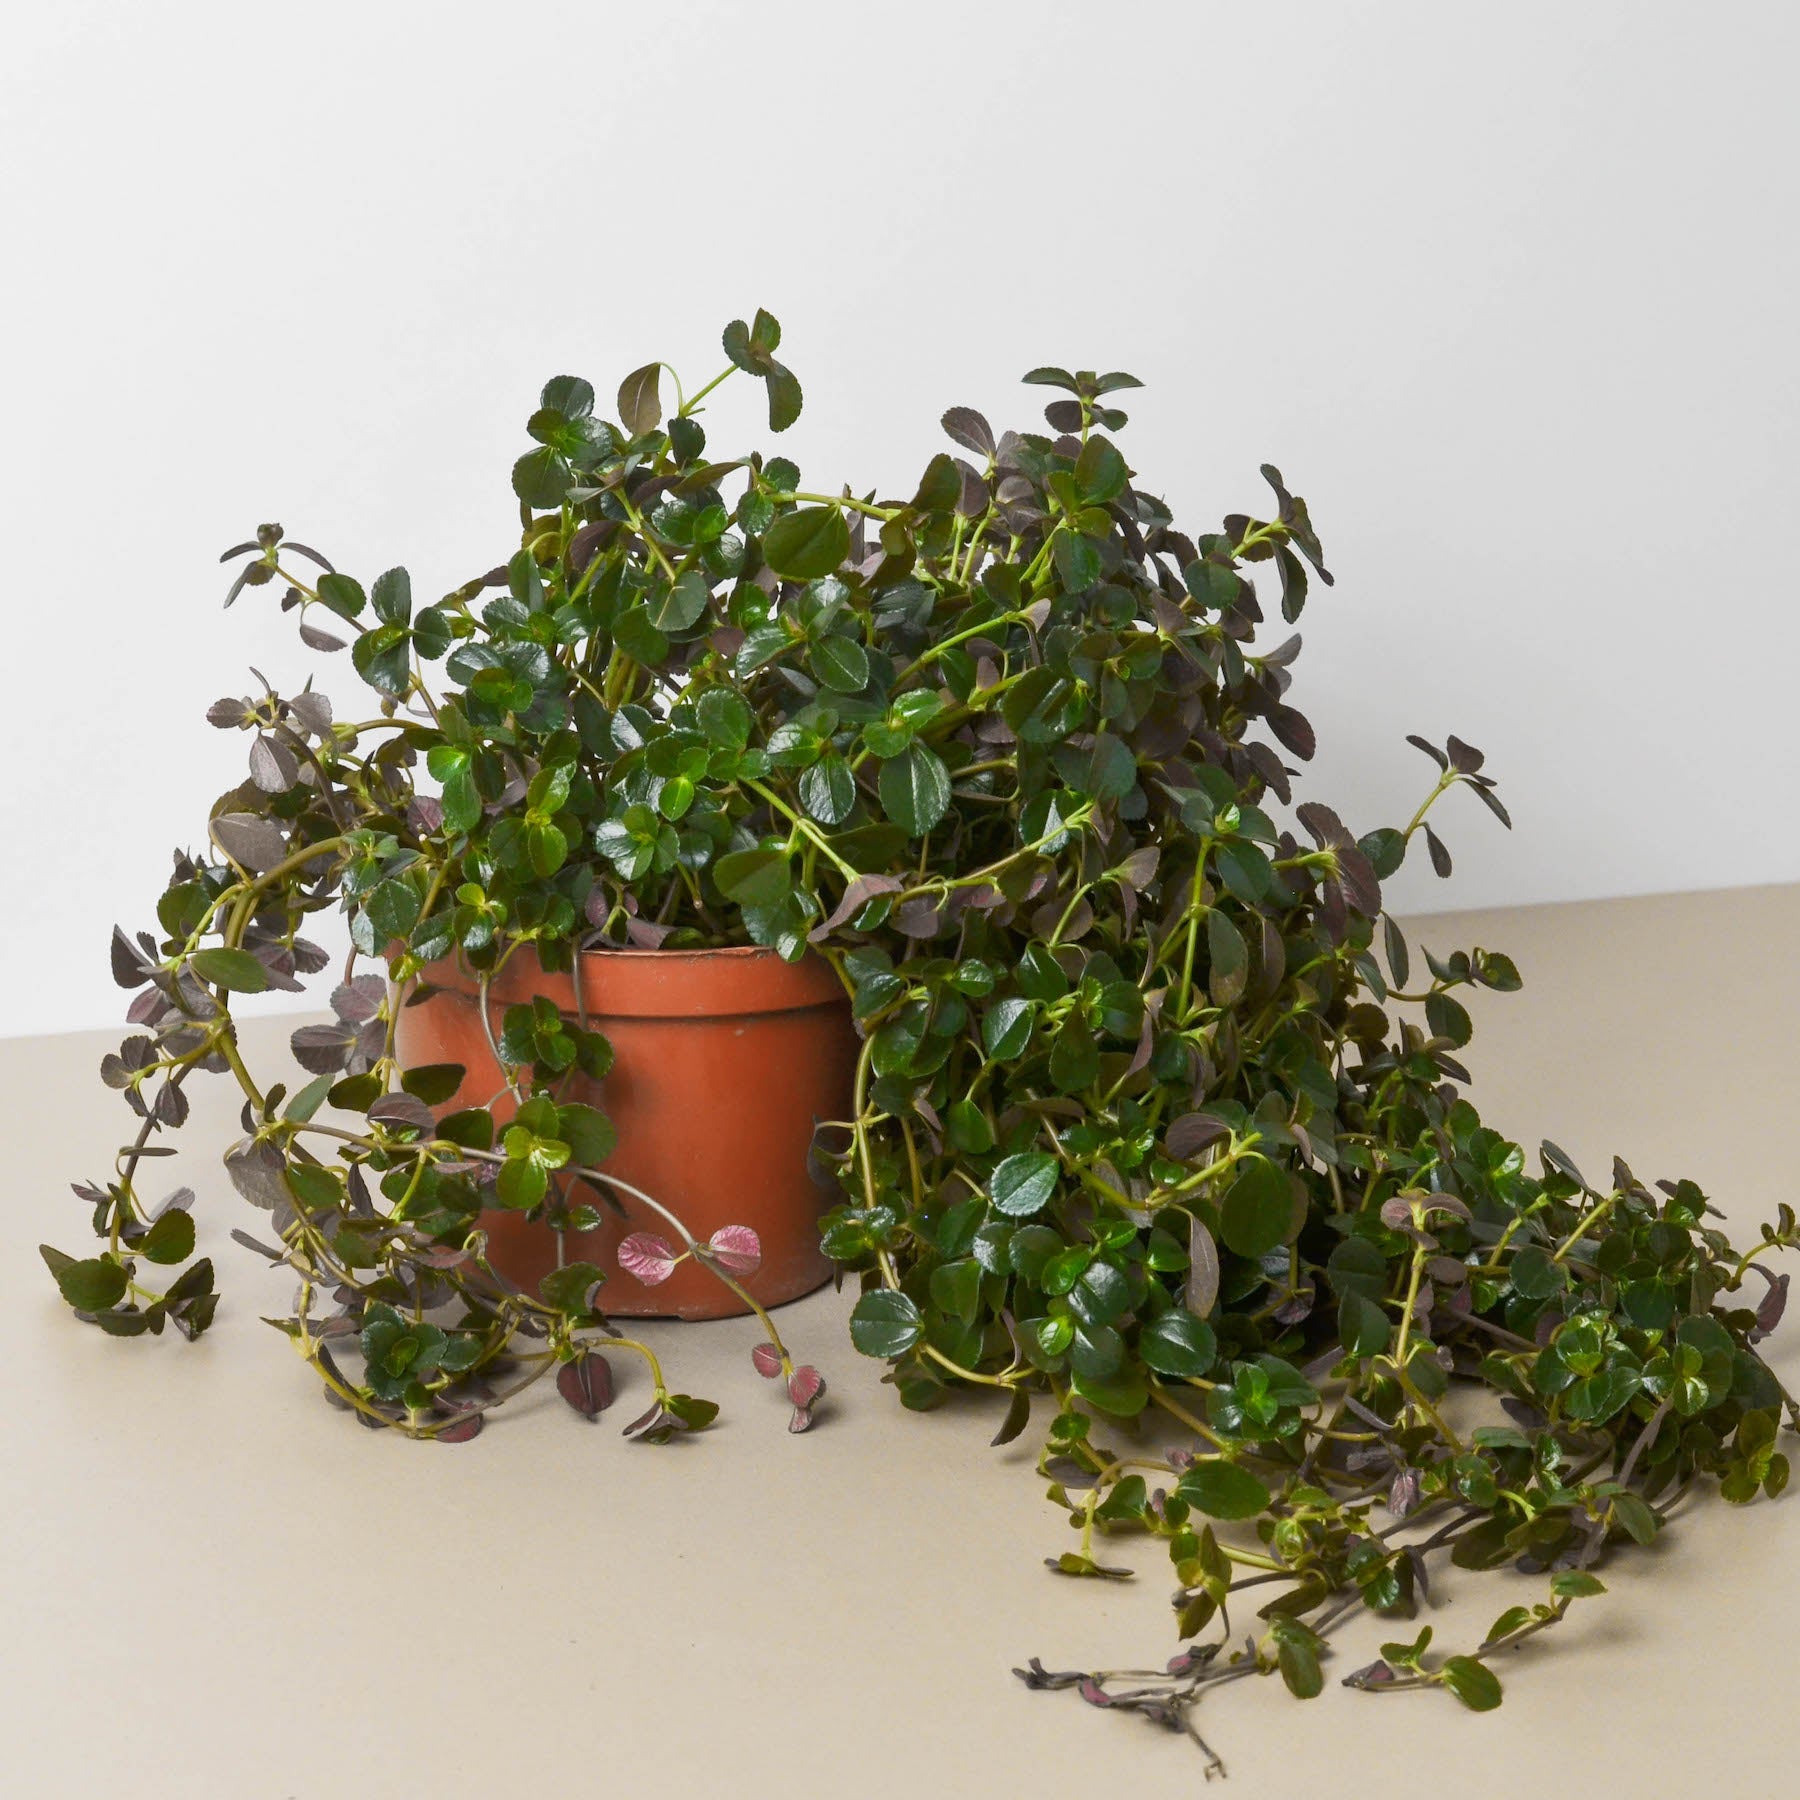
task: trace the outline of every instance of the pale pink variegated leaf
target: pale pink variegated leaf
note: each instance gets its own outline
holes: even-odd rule
[[[708,1246],[713,1258],[726,1273],[741,1279],[754,1274],[760,1265],[762,1255],[759,1237],[753,1228],[742,1225],[726,1225],[713,1233]]]
[[[618,1248],[617,1259],[620,1267],[645,1287],[654,1287],[667,1280],[682,1256],[666,1239],[648,1232],[633,1232],[623,1239]]]
[[[782,1360],[780,1352],[773,1343],[763,1342],[754,1347],[751,1354],[753,1364],[758,1374],[768,1379],[777,1379],[782,1371]]]

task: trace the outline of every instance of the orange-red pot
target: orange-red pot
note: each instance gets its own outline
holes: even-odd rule
[[[762,1264],[743,1284],[766,1306],[811,1293],[831,1276],[820,1247],[817,1221],[828,1198],[808,1175],[807,1156],[816,1121],[849,1117],[857,1042],[844,990],[828,964],[816,955],[791,965],[770,948],[733,947],[697,950],[608,950],[583,953],[581,994],[589,1026],[610,1038],[616,1060],[602,1084],[575,1075],[559,1097],[602,1106],[619,1132],[607,1169],[668,1205],[702,1242],[724,1224],[750,1225],[761,1239]],[[403,1063],[460,1063],[466,1071],[451,1108],[488,1104],[504,1083],[481,1023],[477,984],[453,958],[427,968],[422,978],[439,991],[399,1012],[395,1044]],[[608,1221],[596,1231],[566,1234],[566,1258],[593,1263],[608,1274],[601,1303],[608,1313],[710,1318],[741,1314],[745,1306],[708,1271],[689,1260],[654,1288],[646,1288],[616,1265],[617,1245],[633,1229],[674,1237],[664,1221],[621,1194],[628,1216],[623,1222],[601,1202]],[[494,1267],[530,1292],[556,1264],[554,1233],[518,1213],[496,1208],[481,1216]],[[572,977],[546,974],[522,951],[489,987],[490,1018],[497,1037],[504,1008],[542,994],[572,1020],[578,1014]],[[510,1116],[512,1101],[494,1101],[497,1120]]]

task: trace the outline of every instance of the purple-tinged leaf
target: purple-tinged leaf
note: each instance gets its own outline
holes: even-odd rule
[[[655,1287],[668,1279],[683,1256],[664,1238],[649,1232],[633,1232],[623,1239],[618,1248],[617,1259],[620,1267],[645,1287]]]
[[[253,783],[262,792],[273,795],[284,793],[298,781],[298,764],[291,750],[285,745],[265,734],[259,734],[251,743],[248,756],[249,771]]]
[[[994,457],[996,450],[996,441],[991,427],[985,417],[975,409],[960,406],[950,408],[942,415],[941,424],[947,435],[956,443],[983,457]]]
[[[314,736],[322,738],[330,733],[334,715],[331,700],[322,693],[307,689],[287,702],[288,708],[305,730]]]
[[[229,1178],[243,1197],[264,1210],[271,1210],[288,1203],[290,1197],[285,1178],[285,1159],[273,1144],[265,1140],[250,1140],[239,1144],[226,1154],[224,1161]]]
[[[852,878],[836,908],[810,935],[813,942],[822,939],[856,916],[869,901],[885,893],[894,893],[902,890],[903,884],[899,879],[888,875],[864,874]]]
[[[156,959],[149,956],[124,933],[123,929],[115,925],[111,942],[111,967],[114,980],[120,987],[128,989],[139,987],[150,978],[151,973],[158,965]]]
[[[1164,1152],[1173,1161],[1190,1162],[1211,1146],[1232,1135],[1230,1127],[1225,1121],[1210,1114],[1196,1111],[1180,1115],[1167,1128],[1164,1139]]]
[[[346,640],[304,619],[299,626],[299,634],[303,643],[315,650],[326,653],[337,651],[345,648]]]
[[[451,1423],[436,1430],[433,1435],[437,1442],[447,1444],[458,1444],[467,1442],[479,1435],[483,1428],[485,1415],[480,1411],[471,1410],[463,1413]]]
[[[332,1074],[343,1069],[349,1060],[356,1041],[355,1034],[340,1025],[313,1024],[301,1027],[291,1034],[290,1047],[295,1060],[307,1071],[314,1074]]]
[[[1021,1435],[1029,1421],[1031,1409],[1031,1392],[1023,1386],[1015,1386],[1012,1390],[1007,1413],[1001,1425],[990,1442],[992,1447],[999,1447],[1014,1440]]]
[[[382,1096],[369,1107],[367,1115],[372,1123],[415,1129],[429,1136],[436,1131],[436,1119],[430,1107],[414,1096],[400,1091]]]
[[[758,1374],[768,1379],[778,1378],[782,1372],[782,1355],[773,1343],[763,1342],[755,1346],[751,1353],[752,1362]]]
[[[288,839],[274,821],[244,811],[217,815],[210,823],[211,837],[232,860],[253,873],[264,873],[278,865],[288,855]]]
[[[708,1247],[714,1260],[728,1273],[740,1279],[753,1275],[760,1266],[762,1257],[760,1239],[753,1228],[743,1225],[726,1225],[715,1231],[710,1238]]]
[[[659,1400],[625,1427],[620,1435],[629,1438],[638,1438],[644,1441],[664,1441],[677,1430],[681,1429],[681,1422],[671,1414]]]
[[[816,1367],[809,1365],[798,1365],[788,1381],[788,1395],[795,1408],[810,1409],[826,1391],[826,1382]]]
[[[340,1020],[348,1024],[362,1024],[375,1018],[387,998],[387,985],[383,977],[375,975],[362,975],[336,988],[331,995],[331,1005]]]
[[[1196,1215],[1190,1220],[1189,1245],[1190,1268],[1184,1296],[1185,1309],[1196,1318],[1204,1319],[1210,1316],[1217,1303],[1221,1277],[1221,1269],[1217,1247],[1210,1228]]]
[[[556,1378],[558,1391],[569,1406],[592,1421],[613,1402],[614,1390],[611,1367],[604,1357],[588,1350],[560,1368]]]
[[[1750,1265],[1770,1283],[1769,1290],[1756,1312],[1756,1329],[1760,1335],[1766,1336],[1775,1330],[1784,1314],[1791,1278],[1786,1272],[1777,1276],[1757,1264]]]

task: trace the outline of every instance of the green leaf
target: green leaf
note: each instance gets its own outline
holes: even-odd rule
[[[152,1262],[165,1265],[181,1263],[192,1255],[195,1245],[195,1224],[191,1215],[183,1208],[171,1208],[156,1219],[137,1247],[140,1253]]]
[[[1569,1418],[1600,1425],[1618,1414],[1639,1391],[1641,1380],[1637,1370],[1616,1365],[1577,1380],[1563,1394],[1563,1410]]]
[[[1613,1495],[1611,1502],[1612,1518],[1640,1545],[1648,1545],[1654,1540],[1660,1528],[1660,1521],[1651,1507],[1638,1495],[1628,1491]]]
[[[1567,1273],[1562,1265],[1554,1262],[1547,1251],[1537,1246],[1527,1245],[1514,1254],[1508,1272],[1515,1292],[1529,1300],[1546,1299],[1561,1291],[1567,1283]]]
[[[387,879],[377,884],[369,893],[364,904],[371,923],[375,927],[378,944],[407,937],[417,921],[421,905],[420,896],[410,883],[402,879]]]
[[[1178,1307],[1167,1311],[1139,1334],[1137,1349],[1144,1361],[1159,1373],[1175,1377],[1203,1377],[1216,1359],[1216,1337],[1210,1326]]]
[[[1300,1640],[1284,1638],[1277,1645],[1278,1667],[1286,1686],[1298,1699],[1315,1698],[1323,1689],[1323,1677],[1317,1650],[1313,1644]]]
[[[512,484],[515,494],[529,506],[543,511],[560,507],[572,480],[572,470],[566,458],[553,446],[545,445],[526,453],[515,462],[512,473]]]
[[[546,1303],[561,1312],[574,1317],[591,1316],[586,1297],[590,1289],[603,1278],[602,1273],[595,1265],[585,1262],[575,1262],[551,1271],[539,1281],[539,1294]]]
[[[363,611],[366,604],[366,596],[360,584],[350,577],[336,572],[327,572],[319,576],[315,590],[320,601],[332,611],[345,619],[355,619]]]
[[[1339,1337],[1346,1355],[1361,1358],[1378,1356],[1387,1350],[1391,1335],[1390,1321],[1382,1307],[1360,1291],[1345,1292],[1339,1306]]]
[[[791,870],[785,853],[778,849],[765,847],[729,852],[718,860],[713,869],[714,878],[721,892],[745,907],[770,907],[786,897],[792,887]]]
[[[1100,1063],[1099,1049],[1084,1016],[1078,1010],[1067,1015],[1055,1035],[1051,1051],[1049,1070],[1051,1081],[1062,1093],[1076,1094],[1089,1087],[1098,1075]]]
[[[611,1120],[597,1108],[583,1103],[571,1103],[558,1107],[557,1138],[569,1146],[571,1162],[582,1167],[593,1167],[604,1161],[617,1145],[617,1131]]]
[[[1040,1211],[1055,1191],[1058,1165],[1054,1156],[1043,1152],[1025,1152],[1008,1156],[999,1163],[990,1179],[990,1195],[996,1209],[1012,1217],[1028,1217]]]
[[[814,764],[802,771],[797,784],[798,796],[806,812],[817,821],[828,826],[841,823],[853,811],[856,795],[855,780],[847,760],[837,750],[827,750]]]
[[[355,640],[352,649],[352,661],[358,673],[373,687],[392,698],[401,698],[408,692],[411,680],[409,653],[410,639],[405,626],[382,625],[367,632]]]
[[[784,431],[796,421],[802,410],[803,398],[800,383],[785,366],[771,359],[764,376],[767,391],[768,419],[770,430],[777,433]]]
[[[247,951],[228,947],[213,947],[194,952],[189,965],[200,981],[236,992],[261,992],[268,988],[267,972],[259,961]]]
[[[994,1138],[992,1128],[978,1105],[969,1099],[963,1098],[951,1102],[945,1114],[946,1133],[952,1145],[966,1155],[983,1155],[993,1147]]]
[[[1102,504],[1118,497],[1127,486],[1128,472],[1124,458],[1114,445],[1096,433],[1083,446],[1075,465],[1075,478],[1083,498],[1092,504]]]
[[[115,1305],[126,1293],[127,1278],[122,1267],[105,1256],[77,1261],[48,1245],[40,1245],[40,1253],[56,1280],[66,1302],[79,1311],[98,1312]]]
[[[1246,1258],[1259,1258],[1287,1242],[1296,1224],[1292,1194],[1286,1172],[1262,1156],[1253,1154],[1245,1161],[1225,1198],[1221,1213],[1221,1237],[1228,1248]]]
[[[1143,1412],[1148,1403],[1149,1389],[1142,1372],[1134,1368],[1126,1368],[1116,1376],[1105,1378],[1073,1374],[1071,1384],[1076,1394],[1101,1410],[1120,1418],[1132,1418]]]
[[[1438,1673],[1440,1681],[1468,1708],[1477,1712],[1495,1709],[1502,1703],[1502,1689],[1499,1680],[1487,1666],[1474,1657],[1459,1655],[1447,1658]]]
[[[1270,1490],[1251,1472],[1234,1463],[1216,1459],[1197,1462],[1182,1475],[1176,1490],[1191,1506],[1211,1517],[1228,1521],[1251,1518],[1265,1511],[1271,1503]]]
[[[400,1072],[403,1090],[431,1106],[443,1105],[452,1098],[461,1084],[465,1074],[465,1066],[457,1063],[414,1064]]]
[[[1060,526],[1053,540],[1053,559],[1063,586],[1071,594],[1083,593],[1094,585],[1101,573],[1101,558],[1097,546],[1087,538]]]
[[[683,571],[668,590],[652,601],[648,609],[649,620],[659,632],[669,635],[685,632],[695,626],[707,612],[710,599],[710,588],[704,575],[697,568]]]
[[[951,781],[947,768],[935,752],[922,743],[914,742],[900,755],[882,763],[878,784],[881,802],[887,816],[914,838],[923,836],[935,828],[948,811],[951,795]]]
[[[979,1310],[982,1268],[974,1258],[963,1258],[939,1266],[932,1272],[929,1283],[932,1302],[943,1312],[966,1323],[973,1323]]]
[[[854,1347],[862,1354],[878,1358],[892,1358],[902,1355],[921,1339],[922,1326],[917,1308],[909,1297],[896,1290],[882,1288],[863,1293],[851,1313],[850,1332]]]
[[[750,707],[739,695],[729,689],[719,688],[706,691],[696,703],[696,715],[700,730],[710,743],[720,748],[741,752],[747,747],[754,721]]]
[[[831,633],[820,639],[812,647],[807,660],[813,673],[823,685],[843,694],[859,694],[868,684],[870,669],[867,653],[859,641],[843,633]]]
[[[998,1000],[983,1016],[982,1031],[984,1049],[989,1062],[1009,1062],[1023,1054],[1032,1033],[1033,1002],[1013,995]]]
[[[510,1159],[502,1165],[496,1183],[497,1197],[503,1207],[513,1210],[525,1211],[537,1205],[545,1198],[548,1188],[548,1175],[544,1167],[532,1156]]]
[[[1242,934],[1226,915],[1215,907],[1207,914],[1207,940],[1213,980],[1213,991],[1220,1004],[1227,1004],[1243,991],[1241,982],[1222,991],[1222,984],[1229,984],[1246,972],[1248,964],[1248,951]]]
[[[445,828],[452,833],[468,832],[478,825],[483,815],[483,805],[475,780],[470,751],[440,745],[430,749],[427,760],[430,773],[442,783],[442,815]]]
[[[375,614],[385,625],[404,626],[411,622],[412,602],[409,573],[403,568],[393,568],[377,577],[370,591],[370,603]]]
[[[805,507],[783,515],[772,523],[762,539],[763,559],[778,576],[797,581],[815,580],[836,571],[850,551],[850,532],[840,510],[830,507]]]
[[[1550,1590],[1555,1597],[1568,1599],[1597,1596],[1607,1591],[1604,1583],[1598,1578],[1583,1570],[1566,1570],[1553,1575]]]

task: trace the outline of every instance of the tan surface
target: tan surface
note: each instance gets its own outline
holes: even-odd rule
[[[1052,1577],[1039,1560],[1067,1542],[1019,1446],[991,1452],[987,1407],[905,1416],[841,1331],[847,1300],[827,1292],[784,1313],[784,1330],[832,1379],[831,1411],[811,1437],[790,1439],[774,1394],[748,1368],[753,1322],[657,1328],[679,1383],[725,1404],[715,1431],[667,1450],[620,1441],[642,1383],[623,1357],[620,1407],[593,1428],[535,1394],[468,1447],[438,1448],[367,1433],[324,1405],[299,1361],[255,1315],[283,1307],[286,1287],[224,1236],[245,1214],[211,1161],[183,1158],[227,1298],[204,1342],[115,1342],[64,1317],[32,1248],[45,1236],[78,1251],[86,1223],[65,1182],[102,1171],[126,1114],[93,1075],[106,1038],[0,1042],[14,1156],[0,1254],[7,1429],[0,1457],[0,1710],[9,1796],[461,1796],[496,1793],[988,1795],[1191,1792],[1201,1781],[1192,1748],[1058,1694],[1027,1694],[1006,1669],[1032,1652],[1054,1665],[1159,1661],[1171,1648],[1160,1553],[1123,1541],[1143,1578],[1123,1587]],[[1557,1772],[1562,1791],[1746,1794],[1790,1786],[1800,1761],[1784,1732],[1753,1725],[1705,1745],[1716,1723],[1790,1717],[1800,1596],[1800,1503],[1739,1510],[1711,1502],[1682,1518],[1659,1549],[1612,1565],[1613,1594],[1506,1663],[1507,1704],[1476,1718],[1440,1695],[1362,1696],[1335,1688],[1301,1708],[1268,1680],[1221,1692],[1202,1721],[1243,1793],[1423,1791],[1422,1741],[1472,1800],[1507,1791],[1491,1771],[1502,1758]],[[1525,993],[1481,1001],[1473,1067],[1488,1117],[1531,1141],[1548,1134],[1596,1172],[1618,1148],[1643,1177],[1691,1173],[1743,1227],[1795,1194],[1790,1171],[1800,888],[1561,907],[1433,921],[1425,942],[1509,949],[1526,975]],[[1432,1614],[1448,1647],[1469,1647],[1500,1608],[1542,1585],[1503,1576],[1463,1579],[1471,1604]],[[214,1082],[186,1136],[219,1147],[229,1129],[226,1089]],[[1790,1386],[1800,1375],[1800,1329],[1789,1323],[1773,1361]],[[1331,1666],[1340,1676],[1379,1633],[1360,1626]],[[1345,1786],[1346,1733],[1361,1765]]]

